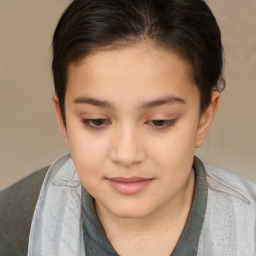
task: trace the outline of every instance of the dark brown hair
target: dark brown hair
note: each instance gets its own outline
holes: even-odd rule
[[[221,41],[221,34],[216,21],[211,11],[207,5],[203,0],[87,0],[74,0],[66,10],[60,20],[55,31],[53,39],[53,56],[52,67],[56,94],[59,100],[62,117],[65,123],[65,110],[64,106],[68,69],[69,64],[79,61],[93,52],[102,47],[109,47],[128,46],[143,40],[149,40],[168,51],[175,52],[188,62],[191,68],[191,75],[200,92],[200,107],[202,112],[206,109],[211,100],[211,94],[214,89],[220,91],[225,88],[225,83],[222,77],[223,61],[223,51]]]

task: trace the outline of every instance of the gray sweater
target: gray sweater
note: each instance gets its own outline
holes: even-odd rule
[[[214,166],[205,166],[208,190],[207,205],[198,246],[198,255],[203,256],[232,256],[236,255],[251,256],[256,256],[256,185],[250,182],[245,181],[234,175]],[[0,192],[0,256],[14,256],[27,255],[30,229],[34,211],[38,197],[48,166],[30,175],[18,182]],[[195,158],[194,168],[205,168],[199,159]],[[61,166],[52,171],[58,173]]]
[[[31,224],[35,206],[37,201],[41,186],[46,173],[49,167],[46,167],[33,173],[5,189],[0,191],[0,256],[20,256],[27,255],[28,241],[30,229]]]

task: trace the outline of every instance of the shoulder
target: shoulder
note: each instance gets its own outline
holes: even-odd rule
[[[209,189],[216,191],[216,192],[225,193],[225,194],[238,199],[249,205],[255,206],[254,207],[255,211],[256,210],[255,205],[256,207],[256,184],[250,181],[244,179],[238,176],[219,167],[213,165],[205,164],[206,176]]]
[[[14,207],[14,203],[16,206],[20,203],[23,204],[29,199],[30,203],[33,198],[37,199],[38,194],[44,178],[47,171],[49,167],[45,167],[32,173],[20,180],[8,187],[2,190],[0,190],[0,213],[2,214],[10,208],[8,207]]]
[[[27,176],[21,180],[6,188],[0,191],[0,254],[9,255],[26,255],[27,247],[27,243],[29,235],[30,227],[35,207],[41,187],[46,173],[49,167],[45,167]]]
[[[256,184],[250,181],[244,179],[236,175],[217,166],[210,164],[206,164],[202,162],[199,158],[195,157],[193,165],[195,168],[203,170],[205,172],[207,184],[208,186],[208,190],[219,196],[222,194],[230,197],[231,198],[235,198],[240,200],[249,205],[254,206],[256,212]]]
[[[199,246],[199,255],[225,255],[229,256],[236,255],[254,255],[255,251],[255,246],[256,232],[255,228],[256,222],[256,185],[252,182],[243,179],[234,174],[213,165],[203,164],[198,158],[197,160],[198,164],[205,167],[207,186],[208,184],[208,192],[207,205],[204,223],[202,228]],[[245,236],[249,239],[244,239]]]

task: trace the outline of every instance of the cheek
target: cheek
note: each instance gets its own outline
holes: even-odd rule
[[[79,129],[71,129],[67,137],[68,139],[69,146],[76,170],[80,179],[81,174],[86,175],[90,175],[97,174],[106,159],[107,151],[107,144],[106,140],[100,138],[87,131]]]
[[[166,136],[165,136],[156,143],[155,144],[153,148],[154,152],[161,158],[163,157],[168,159],[174,159],[185,158],[185,155],[189,154],[193,154],[195,146],[196,134],[196,129],[188,129],[184,130],[179,130],[171,132]]]
[[[175,127],[165,136],[158,140],[152,148],[152,155],[155,155],[154,159],[158,166],[160,166],[162,170],[166,170],[168,172],[172,169],[172,175],[178,175],[182,173],[187,170],[188,171],[190,170],[193,160],[194,154],[195,144],[197,128],[196,124],[192,126],[188,126],[188,122],[184,122],[182,125]]]

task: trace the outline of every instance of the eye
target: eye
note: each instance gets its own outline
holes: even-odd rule
[[[169,120],[151,120],[146,123],[157,128],[167,128],[172,126],[176,123],[176,119],[173,119]]]
[[[107,119],[102,119],[98,118],[100,119],[82,119],[83,124],[84,124],[90,128],[97,129],[103,128],[110,124],[110,121]]]

